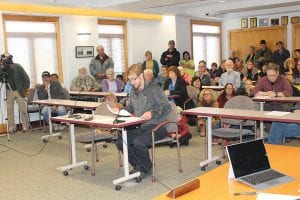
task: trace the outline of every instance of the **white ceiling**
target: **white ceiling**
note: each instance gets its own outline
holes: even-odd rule
[[[74,7],[86,7],[113,10],[160,14],[171,15],[180,15],[198,18],[204,18],[221,19],[225,17],[236,15],[237,16],[247,16],[251,15],[251,12],[256,11],[256,12],[261,10],[263,14],[269,14],[300,11],[300,0],[227,0],[224,2],[217,0],[26,0],[26,3],[34,4],[63,6]],[[24,3],[24,0],[4,0],[8,2]]]

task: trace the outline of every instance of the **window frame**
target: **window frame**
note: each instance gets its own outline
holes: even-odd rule
[[[222,31],[221,22],[214,21],[196,20],[191,19],[190,22],[190,28],[191,46],[191,54],[194,59],[193,44],[193,25],[203,25],[218,26],[220,30],[219,34],[212,34],[214,35],[218,35],[219,37],[219,45],[220,43],[219,50],[219,57],[220,59],[218,64],[221,63],[222,57]],[[204,34],[207,35],[209,35],[209,33]],[[208,65],[207,67],[209,67]]]
[[[124,48],[124,55],[125,65],[125,69],[124,73],[128,71],[128,54],[127,37],[127,21],[119,20],[112,20],[102,19],[98,19],[98,25],[121,25],[123,26],[123,30]],[[98,33],[98,37],[99,39],[99,35],[104,35],[106,34],[102,34]]]
[[[57,63],[57,67],[59,76],[59,80],[60,82],[64,82],[63,74],[62,61],[61,39],[60,32],[60,18],[58,17],[38,16],[22,15],[18,15],[2,14],[3,27],[4,41],[4,45],[5,51],[8,51],[7,42],[6,22],[7,21],[21,21],[40,22],[54,22],[55,26],[55,33],[49,33],[51,34],[55,34],[56,44]],[[36,33],[27,33],[33,35]]]

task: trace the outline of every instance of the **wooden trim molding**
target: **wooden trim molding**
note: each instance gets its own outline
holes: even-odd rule
[[[0,124],[0,135],[5,134],[6,134],[7,130],[7,124]]]
[[[293,24],[292,27],[292,48],[293,52],[297,47],[296,40],[296,27],[300,28],[300,24]],[[300,37],[299,34],[298,37]]]
[[[102,19],[98,19],[98,25],[121,25],[123,26],[124,38],[124,49],[125,65],[125,72],[127,72],[128,68],[128,51],[127,34],[127,21],[121,20],[112,20]]]
[[[4,38],[5,46],[5,51],[7,51],[7,36],[5,26],[5,22],[8,21],[24,21],[43,22],[53,22],[55,23],[56,35],[56,39],[57,57],[57,64],[58,68],[59,80],[64,83],[62,63],[62,58],[60,30],[60,18],[58,17],[38,16],[20,15],[16,15],[4,14],[2,15],[3,21]]]

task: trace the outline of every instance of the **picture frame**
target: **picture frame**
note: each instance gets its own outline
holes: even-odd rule
[[[257,26],[257,18],[250,18],[250,28],[256,28]]]
[[[279,18],[275,18],[271,19],[271,26],[274,26],[279,25]]]
[[[282,16],[281,19],[281,25],[287,25],[288,23],[288,16]]]
[[[295,17],[291,17],[291,24],[298,24],[300,20],[300,17],[298,16],[293,16]]]
[[[266,18],[261,18],[263,19],[259,19],[259,26],[262,27],[268,26],[268,19]]]
[[[94,57],[94,46],[76,46],[75,49],[75,54],[76,58],[81,58]]]
[[[248,28],[248,18],[242,18],[241,21],[241,28]]]

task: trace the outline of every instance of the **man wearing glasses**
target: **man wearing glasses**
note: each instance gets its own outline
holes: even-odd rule
[[[132,84],[132,88],[130,94],[129,105],[124,109],[136,116],[148,120],[147,122],[138,127],[131,127],[127,130],[128,132],[127,141],[129,156],[128,154],[129,162],[134,169],[130,172],[141,171],[141,178],[145,178],[151,174],[152,164],[149,154],[148,149],[152,142],[152,137],[151,132],[154,127],[161,122],[165,120],[171,111],[171,107],[168,101],[161,88],[157,84],[151,83],[146,83],[141,66],[136,63],[129,68],[128,73],[128,78]],[[155,136],[155,140],[159,140],[167,136],[167,132],[165,128],[166,127],[162,127],[156,131]],[[122,145],[123,141],[121,135],[116,142],[117,148],[122,151]]]

